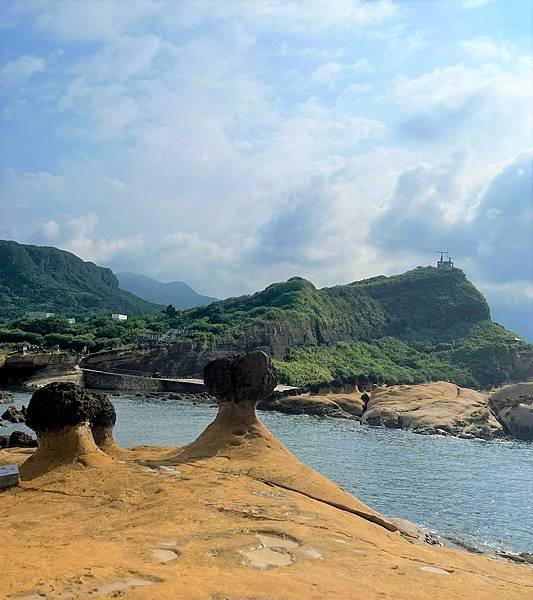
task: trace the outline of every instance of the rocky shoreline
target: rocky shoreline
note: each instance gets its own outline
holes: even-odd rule
[[[10,548],[10,559],[3,568],[3,592],[9,597],[106,597],[206,599],[275,598],[317,600],[327,598],[352,598],[354,589],[369,600],[385,597],[408,600],[432,597],[503,600],[529,598],[533,579],[530,564],[498,560],[448,547],[412,524],[385,517],[296,459],[264,426],[254,408],[271,395],[276,379],[267,355],[255,352],[244,357],[212,361],[204,376],[209,393],[217,398],[218,414],[212,423],[192,442],[180,447],[120,448],[113,439],[114,409],[108,398],[66,383],[48,385],[33,394],[27,410],[27,423],[37,433],[38,449],[0,449],[0,465],[18,464],[22,481],[0,494],[4,548]],[[30,528],[20,526],[30,513],[36,515]],[[43,560],[42,546],[52,549],[51,560]]]

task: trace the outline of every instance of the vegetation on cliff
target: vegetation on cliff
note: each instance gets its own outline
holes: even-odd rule
[[[310,282],[299,277],[273,284],[254,294],[227,299],[180,312],[171,306],[162,312],[129,317],[127,322],[114,322],[107,316],[94,316],[84,323],[70,324],[62,317],[43,320],[13,319],[0,324],[0,344],[30,343],[93,351],[136,344],[142,334],[161,334],[172,328],[175,338],[192,338],[232,351],[249,351],[256,348],[271,347],[282,382],[298,385],[369,375],[388,383],[413,383],[435,380],[448,380],[463,386],[482,387],[501,383],[521,375],[517,353],[524,345],[515,335],[490,320],[490,310],[483,296],[467,279],[461,269],[418,268],[392,278],[382,276],[319,290]],[[100,300],[111,303],[126,298],[136,304],[125,311],[131,313],[155,307],[118,289],[112,273],[58,250],[60,258],[50,249],[42,249],[48,257],[45,267],[33,266],[45,278],[54,269],[53,282],[58,282],[56,303],[75,304],[85,297],[80,289],[99,294]],[[12,279],[31,281],[37,298],[55,293],[50,281],[41,289],[36,275],[18,274],[11,267]],[[19,263],[33,253],[32,246],[20,247],[15,243],[20,271],[27,269]],[[96,312],[101,305],[96,301],[92,308]],[[107,289],[113,291],[109,300],[105,295]]]
[[[161,308],[120,289],[117,279],[110,269],[103,268],[89,262],[85,262],[71,253],[55,248],[19,244],[13,241],[0,240],[0,318],[12,318],[24,315],[25,311],[39,311],[56,313],[77,317],[115,312],[130,314],[148,314],[158,312]]]

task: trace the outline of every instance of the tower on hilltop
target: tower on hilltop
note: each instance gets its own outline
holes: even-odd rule
[[[444,269],[450,269],[454,267],[454,263],[453,262],[449,256],[449,253],[446,251],[437,251],[437,254],[440,254],[440,260],[438,260],[437,264],[437,268]]]

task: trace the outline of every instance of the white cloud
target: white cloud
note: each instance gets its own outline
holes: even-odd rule
[[[311,75],[312,80],[318,83],[329,83],[336,79],[340,74],[351,75],[355,75],[371,73],[373,69],[367,58],[362,58],[352,64],[342,64],[338,62],[330,61],[319,66]]]
[[[3,86],[10,87],[16,87],[24,84],[34,75],[44,70],[46,65],[44,58],[31,55],[25,55],[11,61],[4,63],[0,69],[0,80]]]
[[[506,62],[510,60],[514,52],[514,49],[512,45],[507,43],[497,43],[493,40],[485,36],[479,36],[475,38],[461,42],[461,48],[466,54],[479,61],[501,61]]]
[[[467,9],[475,9],[490,3],[494,1],[495,0],[463,0],[462,3],[462,8],[466,10]]]
[[[320,83],[327,82],[339,75],[345,66],[337,62],[329,62],[321,65],[311,74],[311,78],[315,81]]]

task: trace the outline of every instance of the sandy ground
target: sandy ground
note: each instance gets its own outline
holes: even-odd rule
[[[380,515],[295,459],[257,420],[245,428],[220,416],[195,442],[182,448],[139,448],[132,452],[109,446],[113,460],[102,460],[93,451],[0,494],[2,543],[0,549],[1,597],[22,599],[57,598],[127,598],[187,600],[365,600],[460,599],[513,600],[533,598],[533,568],[455,550],[409,543]],[[25,462],[32,450],[0,450],[0,464]]]

